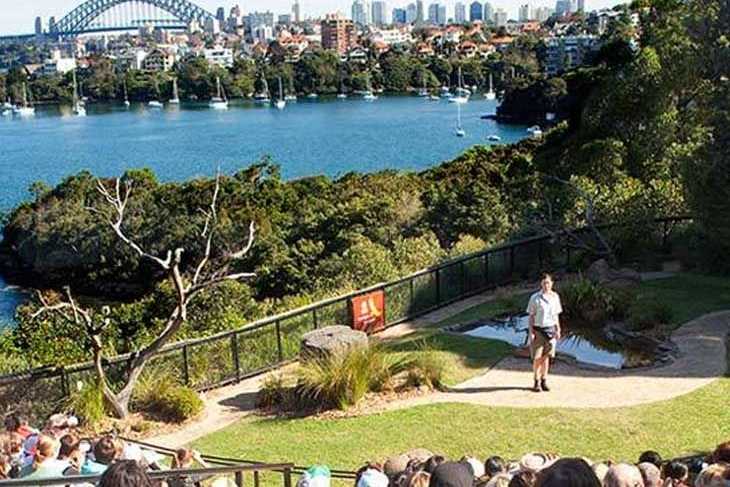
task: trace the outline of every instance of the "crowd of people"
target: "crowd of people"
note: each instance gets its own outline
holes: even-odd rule
[[[0,434],[0,481],[14,479],[35,480],[84,475],[101,476],[100,486],[117,487],[153,485],[146,472],[167,469],[183,470],[193,468],[196,464],[202,467],[208,466],[197,451],[184,448],[179,448],[167,463],[165,457],[152,450],[142,448],[136,444],[124,441],[112,435],[104,435],[92,440],[82,438],[77,431],[78,421],[75,417],[63,414],[53,414],[41,429],[32,428],[25,418],[17,414],[6,416],[4,423],[5,431]],[[185,487],[192,484],[191,478],[179,477],[166,481],[167,487]]]
[[[403,468],[394,467],[398,462],[388,461],[384,464],[370,463],[358,471],[357,487],[693,487],[730,487],[730,441],[721,444],[706,458],[697,457],[689,461],[663,460],[659,453],[652,451],[644,452],[635,464],[607,462],[593,462],[586,458],[559,458],[553,455],[532,453],[525,455],[517,462],[508,462],[497,456],[487,458],[484,462],[472,457],[465,457],[458,461],[449,461],[441,456],[413,456]]]
[[[659,453],[652,451],[644,452],[635,464],[591,461],[586,458],[559,458],[555,455],[534,453],[524,455],[518,462],[508,462],[495,455],[483,461],[468,456],[456,462],[420,449],[417,454],[395,457],[383,463],[368,463],[356,473],[355,487],[730,487],[730,440],[717,446],[709,456],[688,461],[663,460]],[[186,472],[185,476],[167,475],[165,481],[152,481],[148,472],[162,470],[189,470],[196,466],[209,467],[198,452],[183,448],[176,450],[167,463],[164,456],[108,434],[88,441],[77,433],[78,421],[72,416],[57,414],[51,416],[41,430],[31,427],[26,419],[16,414],[5,417],[5,431],[0,434],[0,481],[11,479],[44,479],[83,475],[100,476],[99,487],[191,487],[198,484],[198,479]],[[296,487],[330,487],[330,470],[323,466],[315,466],[304,472]],[[214,479],[213,485],[231,485],[227,478]]]

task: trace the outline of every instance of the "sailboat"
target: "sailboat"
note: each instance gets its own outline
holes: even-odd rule
[[[275,105],[277,109],[282,110],[286,107],[286,102],[284,98],[283,91],[283,87],[281,77],[278,78],[279,93],[278,100],[277,100]]]
[[[461,67],[459,67],[458,78],[458,86],[456,90],[456,95],[448,100],[452,103],[464,104],[467,103],[469,98],[468,95],[469,91],[462,88],[462,74]]]
[[[265,104],[269,104],[271,101],[269,91],[268,83],[265,76],[263,76],[262,79],[264,86],[263,93],[257,93],[254,98],[256,103]]]
[[[211,99],[209,103],[209,107],[216,110],[228,110],[228,102],[225,96],[225,92],[221,86],[220,77],[216,77],[217,92],[216,96]]]
[[[457,125],[455,135],[458,137],[465,137],[466,133],[462,126],[461,119],[461,103],[457,103]]]
[[[173,93],[172,97],[169,101],[170,104],[179,104],[180,102],[178,89],[177,78],[173,78]]]
[[[151,108],[161,108],[163,107],[163,103],[159,101],[160,95],[159,90],[159,86],[156,80],[155,81],[154,86],[156,95],[155,99],[148,102],[148,106]]]
[[[290,77],[289,90],[288,89],[289,93],[285,95],[284,100],[288,102],[293,101],[293,102],[297,101],[297,96],[293,85],[293,81]]]
[[[124,101],[123,102],[126,108],[130,106],[129,96],[128,98],[128,92],[127,88],[126,79],[125,80],[124,78],[123,83]]]
[[[421,89],[419,90],[418,95],[418,96],[423,97],[427,97],[430,95],[429,91],[426,86],[426,79],[424,75],[423,78],[423,85]]]
[[[76,72],[75,68],[72,72],[73,82],[73,111],[76,116],[82,117],[86,117],[86,109],[83,101],[80,99],[78,85],[77,82]]]
[[[484,95],[487,100],[495,100],[496,98],[496,93],[494,92],[493,85],[493,76],[490,72],[489,79],[489,91]]]
[[[347,98],[347,94],[345,92],[343,79],[341,73],[340,74],[340,87],[338,95],[337,93],[337,98],[340,99],[345,99]]]
[[[28,99],[27,88],[25,83],[23,83],[22,88],[22,94],[21,105],[14,108],[13,113],[18,116],[23,117],[33,116],[35,113],[35,108],[29,103]]]
[[[362,98],[366,101],[373,101],[377,100],[378,96],[374,95],[371,87],[370,76],[368,72],[367,77],[367,89]]]

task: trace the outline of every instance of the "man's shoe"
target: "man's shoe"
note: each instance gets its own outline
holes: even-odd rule
[[[536,392],[540,392],[543,390],[541,386],[541,382],[536,379],[534,381],[533,391]]]
[[[543,378],[540,382],[540,386],[542,390],[547,392],[551,390],[550,389],[547,384],[546,379]]]

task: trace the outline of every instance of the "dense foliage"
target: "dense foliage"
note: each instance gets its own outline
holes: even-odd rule
[[[619,257],[646,244],[645,222],[653,217],[687,212],[687,200],[700,224],[697,244],[717,252],[730,251],[728,114],[730,50],[727,3],[716,0],[657,0],[636,5],[642,18],[637,46],[614,56],[604,55],[596,66],[547,82],[529,74],[531,61],[509,52],[505,58],[524,67],[511,89],[534,91],[545,106],[564,111],[567,120],[541,139],[504,147],[474,147],[456,159],[419,174],[388,171],[372,174],[347,174],[336,181],[322,176],[283,182],[276,165],[266,160],[223,178],[218,249],[245,239],[247,222],[252,218],[260,229],[256,244],[241,269],[256,271],[256,279],[246,284],[229,284],[196,300],[181,336],[208,335],[271,312],[300,305],[321,297],[391,279],[485,245],[558,227],[583,225],[589,206],[596,221],[636,222],[616,243]],[[133,350],[155,333],[169,307],[172,290],[161,284],[155,269],[142,262],[117,241],[102,217],[86,208],[101,206],[93,175],[81,172],[51,190],[35,185],[32,199],[9,214],[0,256],[6,271],[35,284],[55,287],[69,283],[76,291],[129,302],[113,306],[106,344],[110,353]],[[125,229],[155,255],[183,246],[186,262],[194,262],[202,252],[199,234],[204,218],[198,210],[208,204],[213,185],[209,178],[179,183],[160,183],[149,170],[136,170],[123,175],[135,185]],[[83,358],[88,347],[69,323],[29,321],[27,309],[21,311],[18,331],[0,341],[12,361],[21,349],[29,363],[71,361]],[[436,78],[455,75],[449,62],[404,63],[395,56],[387,59],[383,83],[395,86],[417,79],[427,67]],[[290,76],[301,90],[301,68],[325,75],[316,86],[337,88],[340,69],[325,56],[291,70],[272,68],[265,76]],[[204,92],[210,87],[210,73],[183,89]],[[241,91],[253,89],[243,80],[257,72],[239,64]],[[634,35],[620,30],[610,42],[627,44],[622,36]]]

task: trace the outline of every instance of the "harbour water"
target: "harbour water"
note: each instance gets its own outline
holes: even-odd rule
[[[457,106],[443,101],[430,101],[414,96],[384,96],[372,103],[355,96],[345,100],[323,97],[315,101],[304,99],[288,104],[282,111],[248,102],[234,102],[228,111],[209,110],[206,104],[185,104],[155,110],[139,103],[128,108],[121,105],[89,104],[87,117],[74,117],[70,107],[38,107],[35,116],[24,119],[0,116],[0,209],[9,209],[28,198],[28,185],[39,180],[54,185],[67,176],[85,170],[100,176],[118,175],[131,168],[149,167],[164,181],[183,180],[198,176],[211,176],[219,165],[224,172],[234,172],[268,155],[281,166],[283,177],[289,179],[321,174],[336,177],[352,171],[369,172],[387,169],[422,170],[453,158],[472,145],[494,143],[487,140],[490,135],[498,135],[503,143],[515,142],[527,136],[526,127],[502,125],[479,117],[496,111],[496,102],[477,97],[460,108],[465,137],[455,137]],[[0,322],[13,307],[15,293],[0,293]]]

